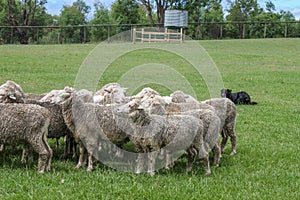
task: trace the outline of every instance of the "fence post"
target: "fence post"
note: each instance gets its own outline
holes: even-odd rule
[[[11,31],[10,44],[13,44],[13,27],[11,27]]]
[[[168,34],[168,30],[169,29],[165,28],[164,37],[165,42],[168,42],[169,40]]]
[[[84,25],[84,36],[83,43],[86,43],[86,25]]]
[[[267,23],[265,23],[264,26],[264,38],[266,38],[267,25]]]
[[[136,28],[133,28],[133,42],[135,45],[136,39]]]
[[[285,26],[285,38],[287,38],[288,30],[288,23],[286,21]]]
[[[183,28],[181,28],[180,31],[180,40],[182,44],[183,42]]]
[[[243,27],[242,38],[245,39],[245,30],[246,32],[245,28],[246,30],[245,22],[243,22]]]
[[[108,44],[110,41],[110,26],[108,26],[108,28],[107,35],[108,33],[107,40]]]
[[[37,28],[37,44],[39,44],[39,28]]]
[[[224,38],[223,37],[223,25],[221,23],[220,30],[220,39]]]

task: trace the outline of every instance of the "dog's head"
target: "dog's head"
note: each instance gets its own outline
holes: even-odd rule
[[[231,94],[232,90],[228,89],[222,89],[221,92],[221,97],[225,98],[229,96]]]

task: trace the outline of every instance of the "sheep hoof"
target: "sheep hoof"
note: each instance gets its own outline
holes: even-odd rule
[[[155,175],[155,172],[154,171],[150,171],[150,173],[148,170],[148,172],[151,177]]]
[[[236,151],[232,151],[230,155],[235,155],[236,153]]]
[[[205,175],[209,176],[211,173],[210,169],[209,171],[206,171]]]
[[[80,164],[79,164],[74,168],[79,169],[80,169],[82,165]]]
[[[92,168],[87,168],[87,172],[91,172],[92,170]]]

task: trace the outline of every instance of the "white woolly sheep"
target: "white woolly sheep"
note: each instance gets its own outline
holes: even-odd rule
[[[5,101],[8,103],[17,103],[36,104],[42,106],[50,111],[50,123],[48,133],[48,138],[57,138],[57,146],[60,137],[66,136],[71,139],[72,135],[64,122],[64,117],[63,119],[61,105],[52,102],[57,102],[57,99],[60,99],[62,93],[73,91],[73,90],[66,86],[64,90],[60,90],[54,91],[54,90],[47,94],[43,94],[39,95],[40,94],[26,93],[24,95],[22,88],[17,84],[11,81],[7,81],[3,86],[10,89],[4,93],[3,92],[4,96],[9,96],[9,93],[16,94],[16,99],[10,99],[10,101]],[[22,157],[21,161],[25,163],[27,155],[31,155],[31,149],[25,146],[24,145]],[[66,157],[68,153],[67,150],[68,145],[65,145],[65,149],[64,152],[63,157]],[[30,156],[29,158],[31,161],[32,159]],[[73,155],[75,157],[75,151]],[[28,152],[25,151],[28,150]]]
[[[78,93],[74,93],[62,103],[62,108],[64,119],[66,123],[69,128],[73,133],[76,141],[80,142],[80,156],[79,161],[76,167],[79,168],[85,163],[86,150],[88,154],[88,166],[87,170],[90,171],[93,169],[93,157],[99,148],[99,144],[109,141],[115,144],[119,144],[120,145],[128,141],[128,136],[121,127],[116,124],[116,119],[114,113],[114,105],[105,105],[107,106],[91,103],[85,103],[82,99],[85,95],[79,95]]]
[[[8,81],[0,86],[0,102],[3,103],[13,103],[15,102],[20,103],[22,102],[24,97],[24,93],[21,87],[16,83],[14,81],[8,80]]]
[[[176,91],[171,94],[170,95],[171,99],[172,97],[172,102],[177,103],[181,103],[185,102],[186,103],[190,103],[197,102],[197,100],[193,97],[190,95],[188,95],[183,92],[178,90],[179,91]]]
[[[53,138],[57,139],[57,141],[62,137],[68,137],[65,139],[69,140],[71,140],[67,142],[72,142],[73,135],[72,133],[67,126],[64,120],[64,118],[62,112],[62,105],[60,104],[47,102],[43,102],[34,100],[24,100],[24,104],[25,103],[35,104],[43,107],[50,111],[50,122],[48,130],[48,138]],[[63,157],[65,158],[67,157],[69,153],[69,149],[68,148],[70,144],[66,142],[64,149]],[[74,158],[76,154],[76,150],[75,147],[70,149],[71,152],[73,149],[73,156]],[[24,158],[21,159],[24,160]]]
[[[181,114],[182,115],[189,115],[195,117],[203,122],[203,138],[204,142],[208,145],[208,147],[214,150],[214,167],[219,165],[221,151],[218,142],[221,121],[214,111],[210,106],[206,104],[184,103],[180,104],[176,103],[172,103],[168,105],[165,105],[161,98],[157,97],[158,98],[154,98],[149,108],[149,112],[152,114],[167,115]],[[172,159],[168,160],[167,158],[167,165],[172,166]]]
[[[66,94],[67,92],[67,94],[71,93],[75,91],[73,88],[67,86],[62,90],[53,90],[48,93],[42,98],[41,97],[40,101],[43,102],[58,103],[61,102],[64,98],[64,94]]]
[[[6,144],[10,145],[27,144],[31,146],[39,155],[38,168],[38,173],[44,173],[45,170],[50,170],[51,161],[52,155],[52,150],[48,144],[47,139],[48,128],[50,120],[50,114],[48,110],[40,106],[31,104],[14,104],[0,103],[0,143],[5,145]]]
[[[95,93],[93,99],[94,97],[94,103],[97,103],[105,105],[107,104],[118,103],[123,103],[126,98],[126,89],[122,87],[119,83],[110,83],[105,85],[102,88],[96,92]]]
[[[230,137],[231,145],[231,155],[237,154],[236,153],[236,134],[234,128],[235,130],[236,118],[237,114],[235,105],[230,99],[224,98],[214,98],[201,102],[210,105],[215,108],[216,113],[221,120],[222,133],[221,152],[224,152],[225,146],[227,142],[228,138],[228,136]]]
[[[236,106],[229,99],[225,98],[214,98],[205,101],[201,101],[199,102],[195,99],[195,103],[203,103],[207,104],[211,106],[215,109],[216,114],[217,114],[221,121],[221,128],[222,132],[221,133],[222,137],[221,148],[221,152],[224,152],[225,146],[227,142],[229,135],[231,142],[232,148],[231,155],[236,154],[236,134],[234,130],[235,126],[236,118]],[[182,92],[176,92],[178,93],[173,93],[173,97],[172,101],[174,101],[180,103],[186,103],[186,99],[193,99],[191,98],[187,98],[191,96],[186,94]]]
[[[196,155],[204,159],[206,174],[210,174],[210,170],[208,158],[208,154],[204,147],[203,140],[203,126],[202,121],[191,116],[183,115],[168,115],[164,116],[160,115],[150,115],[141,105],[139,99],[134,99],[122,107],[119,107],[119,112],[129,113],[134,134],[130,136],[130,140],[134,143],[136,150],[139,154],[138,157],[136,173],[141,173],[145,160],[145,153],[148,153],[148,173],[152,175],[154,174],[155,159],[161,148],[165,148],[167,153],[175,151],[188,149],[188,157],[187,170],[190,170],[193,161]],[[196,154],[193,153],[196,149]]]

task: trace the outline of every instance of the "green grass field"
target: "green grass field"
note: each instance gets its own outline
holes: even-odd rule
[[[0,199],[269,199],[300,199],[300,193],[300,83],[300,39],[259,39],[257,40],[239,40],[203,41],[199,42],[208,52],[216,64],[222,76],[225,87],[237,91],[246,90],[251,96],[253,101],[259,102],[256,106],[237,105],[238,115],[236,124],[237,142],[237,155],[230,156],[230,142],[222,156],[220,168],[212,168],[211,176],[205,176],[203,165],[195,164],[191,173],[185,173],[185,158],[177,159],[175,168],[169,171],[163,169],[158,171],[153,178],[146,174],[139,175],[113,170],[99,163],[93,172],[89,173],[84,169],[75,170],[76,160],[63,160],[58,158],[62,150],[54,148],[54,141],[49,141],[54,150],[54,159],[52,163],[52,172],[41,175],[37,173],[36,163],[24,164],[20,163],[21,153],[20,149],[13,155],[6,155],[6,159],[0,158]],[[13,80],[21,85],[24,91],[40,93],[73,85],[80,65],[89,53],[96,45],[86,45],[0,46],[0,85],[7,80]],[[206,86],[200,78],[195,76],[194,69],[181,59],[165,52],[156,52],[150,53],[145,50],[133,52],[115,61],[99,82],[99,87],[105,83],[117,81],[121,74],[127,71],[141,59],[148,61],[155,59],[159,62],[172,66],[183,74],[195,88],[198,98],[202,100],[209,97]],[[154,84],[155,89],[166,95],[169,91]],[[60,183],[63,178],[65,183]]]

